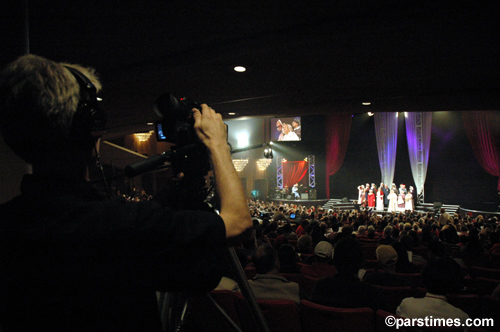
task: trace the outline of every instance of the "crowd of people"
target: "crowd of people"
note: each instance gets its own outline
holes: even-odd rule
[[[459,319],[463,321],[470,316],[466,308],[458,308],[447,302],[446,294],[475,291],[464,286],[463,267],[481,265],[500,271],[500,263],[489,260],[485,255],[500,255],[500,225],[497,217],[492,216],[448,214],[443,210],[437,216],[430,213],[395,212],[382,215],[372,211],[325,209],[319,207],[250,200],[249,205],[254,224],[252,238],[242,243],[238,250],[242,265],[248,270],[255,269],[256,274],[250,278],[249,283],[257,299],[270,299],[291,300],[298,304],[302,298],[323,305],[342,308],[354,308],[369,307],[375,310],[382,308],[377,287],[418,286],[400,274],[420,274],[427,292],[422,298],[405,298],[393,313],[405,317],[417,317],[430,316]],[[365,247],[368,243],[376,248],[373,257],[366,257]],[[375,268],[366,266],[367,258],[378,261]],[[499,287],[490,294],[500,298]],[[289,215],[296,215],[298,219],[290,219]],[[312,280],[313,284],[308,284],[303,280]],[[413,252],[417,247],[421,250]]]
[[[357,201],[361,208],[371,210],[394,212],[414,211],[415,205],[415,194],[414,189],[411,185],[408,189],[405,184],[400,184],[399,189],[394,182],[390,188],[389,188],[388,184],[381,183],[378,188],[375,183],[368,183],[357,186],[358,194],[358,199]]]

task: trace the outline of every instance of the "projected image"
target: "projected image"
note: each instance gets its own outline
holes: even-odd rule
[[[300,141],[302,137],[301,136],[301,117],[285,117],[281,118],[271,118],[271,127],[272,141]]]

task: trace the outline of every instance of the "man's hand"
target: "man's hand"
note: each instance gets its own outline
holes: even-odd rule
[[[201,111],[197,109],[193,109],[194,127],[195,131],[200,139],[207,147],[211,152],[214,149],[218,149],[228,147],[227,140],[227,126],[223,123],[221,115],[205,104],[201,104],[202,108]]]

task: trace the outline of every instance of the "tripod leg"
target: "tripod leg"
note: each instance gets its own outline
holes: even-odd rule
[[[242,331],[238,326],[229,316],[224,310],[224,309],[220,307],[218,303],[209,295],[211,294],[207,294],[208,297],[214,305],[223,315],[226,319],[232,326],[237,332],[242,332]]]
[[[261,332],[270,332],[270,330],[263,314],[248,283],[246,276],[235,251],[232,247],[228,249],[228,253],[234,272],[236,278],[242,294],[246,300],[249,305],[254,318],[256,323],[258,327]]]

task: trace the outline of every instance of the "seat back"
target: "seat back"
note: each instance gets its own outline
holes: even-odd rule
[[[400,287],[391,287],[379,286],[373,285],[377,290],[377,294],[380,302],[379,304],[381,309],[388,312],[395,314],[397,308],[400,304],[403,299],[414,296],[414,292],[413,288],[408,286]]]
[[[347,332],[374,332],[374,311],[370,308],[336,308],[324,306],[305,300],[302,300],[300,313],[302,328],[303,332],[331,331],[332,332],[338,331]]]
[[[264,317],[271,332],[301,332],[301,326],[298,305],[294,302],[290,300],[257,300],[257,303],[261,309]],[[246,332],[260,332],[252,314],[248,303],[241,293],[235,293],[235,305],[243,331]]]

